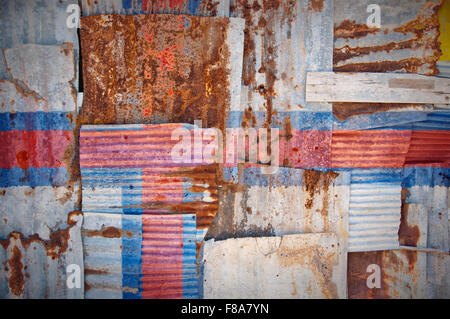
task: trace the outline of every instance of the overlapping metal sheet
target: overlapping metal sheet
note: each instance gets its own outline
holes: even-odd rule
[[[217,211],[218,205],[217,176],[217,164],[206,164],[210,159],[202,151],[202,144],[198,147],[190,141],[195,134],[196,126],[181,124],[160,124],[158,125],[114,125],[82,126],[80,137],[80,163],[83,186],[83,212],[125,213],[191,213],[196,214],[200,242]],[[173,156],[172,151],[179,142],[178,134],[173,140],[172,135],[178,132],[188,133],[190,158],[181,163]]]
[[[230,110],[239,108],[240,94],[240,81],[242,69],[243,19],[211,18],[177,15],[101,15],[82,18],[81,38],[82,46],[84,86],[84,100],[81,117],[82,124],[103,124],[180,122],[193,124],[194,120],[202,120],[204,126],[225,129],[227,115]]]
[[[92,299],[99,298],[129,299],[144,298],[198,298],[198,285],[196,259],[196,219],[194,214],[168,214],[138,215],[94,213],[86,213],[83,228],[83,242],[85,258],[85,282],[86,298]]]
[[[0,49],[14,48],[24,44],[60,45],[66,42],[71,43],[74,51],[74,56],[76,63],[73,67],[78,70],[79,55],[77,29],[70,24],[66,24],[68,20],[72,21],[73,11],[68,7],[71,5],[77,5],[78,1],[74,0],[46,1],[30,0],[3,0],[0,9],[0,33],[3,35],[0,38]],[[5,63],[4,59],[0,59],[0,79],[12,79]],[[78,89],[78,72],[75,72],[73,86]],[[57,79],[48,77],[47,81]],[[26,62],[33,62],[32,58]]]
[[[72,280],[67,269],[76,269],[74,276],[78,276],[74,283],[82,281],[83,271],[83,260],[80,230],[83,216],[75,211],[79,210],[79,183],[76,172],[74,126],[73,120],[76,115],[76,98],[72,83],[75,78],[75,63],[72,43],[65,43],[55,46],[27,44],[4,50],[4,61],[8,69],[10,80],[0,80],[0,131],[1,151],[0,160],[1,214],[0,229],[2,270],[0,284],[0,293],[3,298],[83,298],[83,285],[70,286],[67,280]]]
[[[343,298],[347,296],[341,294],[339,287],[345,286],[345,276],[342,278],[338,263],[339,258],[338,241],[335,234],[319,233],[315,234],[288,235],[280,237],[267,237],[228,239],[223,241],[208,240],[204,243],[202,259],[203,276],[202,281],[204,298],[303,298]]]
[[[349,252],[381,250],[395,249],[399,247],[398,233],[400,224],[401,210],[401,170],[395,170],[370,169],[366,170],[352,170],[351,175],[350,197],[349,210],[349,231],[348,248]]]
[[[444,167],[449,167],[450,163],[450,111],[443,109],[436,109],[436,110],[427,114],[427,120],[415,122],[412,127],[413,130],[409,147],[405,162],[406,165],[428,165],[432,164]]]

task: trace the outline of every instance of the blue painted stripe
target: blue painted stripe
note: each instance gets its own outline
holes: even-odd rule
[[[183,298],[198,298],[198,284],[196,270],[196,242],[195,238],[196,232],[196,214],[187,214],[183,216]]]
[[[67,112],[42,112],[37,112],[0,113],[0,131],[21,130],[21,131],[48,130],[73,130],[74,125],[69,118],[75,118],[75,113]]]
[[[402,175],[403,179],[402,182],[402,187],[409,188],[415,186],[441,186],[450,187],[450,168],[426,167],[407,167],[403,169]]]
[[[0,169],[0,187],[21,186],[28,186],[32,187],[41,186],[62,186],[66,185],[69,180],[69,175],[66,167],[48,168],[44,167],[36,168],[29,168],[24,170],[20,168],[13,167],[9,169]]]
[[[379,112],[372,114],[362,114],[353,116],[343,121],[341,121],[334,117],[333,122],[333,129],[338,130],[346,130],[344,129],[353,130],[378,129],[408,130],[411,129],[412,122],[423,121],[427,119],[427,113],[420,111],[404,111],[402,112]]]
[[[142,298],[142,279],[141,281],[142,273],[142,220],[140,217],[128,216],[124,215],[122,218],[122,228],[124,232],[130,232],[132,235],[131,239],[128,235],[122,236],[122,270],[123,276],[122,283],[122,287],[127,288],[127,291],[123,291],[122,299],[138,299]]]
[[[273,115],[271,121],[271,128],[283,129],[283,125],[286,117],[290,117],[290,121],[293,129],[304,130],[314,130],[323,131],[332,129],[332,122],[333,116],[331,112],[315,112],[304,111],[300,112],[281,112],[276,115]],[[240,111],[231,111],[227,123],[228,128],[241,128],[244,112]],[[266,120],[266,112],[262,111],[252,112],[255,116],[257,124],[254,126],[257,128],[261,128]]]

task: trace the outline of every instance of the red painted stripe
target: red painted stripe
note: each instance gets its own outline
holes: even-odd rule
[[[40,168],[38,167],[59,167],[66,166],[63,160],[64,153],[73,140],[73,133],[70,131],[57,130],[53,131],[25,131],[14,130],[10,131],[0,132],[0,168],[7,169],[14,167],[20,167],[23,169],[30,167]]]

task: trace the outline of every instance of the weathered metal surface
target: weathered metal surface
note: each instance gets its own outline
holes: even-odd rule
[[[82,124],[109,124],[179,122],[192,123],[196,120],[203,120],[203,126],[225,129],[227,115],[230,110],[239,108],[240,94],[240,80],[242,67],[243,19],[209,18],[179,15],[102,15],[98,16],[83,17],[81,33],[84,83],[84,100],[81,117]]]
[[[348,252],[395,249],[399,247],[398,233],[400,224],[401,210],[401,170],[382,170],[371,169],[369,170],[352,170],[351,175],[350,197],[349,210],[349,225]]]
[[[68,27],[67,23],[70,13],[67,13],[68,5],[78,4],[78,0],[43,1],[32,0],[3,0],[0,9],[0,32],[2,35],[0,38],[0,49],[13,48],[25,44],[59,45],[65,42],[71,42],[73,49],[76,63],[72,68],[78,69],[78,55],[79,57],[77,29]],[[11,79],[8,67],[3,59],[0,59],[0,79]],[[73,86],[78,89],[78,72],[75,72]],[[28,58],[26,62],[31,63],[38,60]],[[48,77],[47,82],[56,79],[55,77]],[[61,72],[59,79],[66,73]]]
[[[359,131],[351,130],[333,130],[332,136],[331,157],[331,167],[334,168],[401,168],[404,164],[411,137],[411,130],[397,129],[379,129],[375,130],[363,130]]]
[[[405,162],[406,165],[429,165],[433,164],[442,167],[450,167],[450,111],[441,109],[436,109],[436,110],[427,114],[427,120],[415,122],[412,127],[413,130],[409,147]]]
[[[173,156],[172,151],[179,142],[179,136],[172,140],[172,134],[182,130],[188,135],[190,140],[194,135],[195,126],[183,124],[161,124],[157,125],[114,125],[82,126],[80,136],[80,163],[83,186],[83,212],[125,213],[185,213],[196,214],[199,233],[199,241],[201,241],[218,208],[217,175],[217,164],[206,165],[207,157],[200,156],[200,162],[195,162],[198,156],[202,154],[202,148],[198,148],[193,142],[188,144],[192,151],[188,161],[179,164]]]
[[[86,0],[81,0],[81,7],[83,16],[103,14],[187,14],[201,16],[214,16],[229,17],[229,0],[98,0],[94,1]]]
[[[71,84],[75,77],[75,66],[72,43],[64,43],[57,46],[33,45],[29,44],[3,50],[4,60],[9,72],[10,80],[0,80],[0,193],[2,197],[0,201],[0,237],[2,248],[0,255],[2,266],[0,285],[0,295],[5,298],[83,298],[83,286],[70,288],[66,282],[68,276],[66,267],[73,264],[79,267],[82,276],[83,268],[80,229],[82,221],[82,214],[74,211],[79,210],[79,184],[76,167],[73,118],[76,114],[75,92]]]
[[[76,287],[70,287],[67,281],[73,281],[69,276],[67,266],[76,265],[80,271],[73,274],[80,276],[79,281],[83,281],[83,257],[80,232],[83,216],[79,211],[68,214],[66,225],[50,232],[48,239],[41,238],[38,233],[30,236],[26,236],[19,232],[13,232],[5,237],[2,230],[2,238],[0,242],[0,258],[1,262],[0,281],[0,297],[5,298],[40,298],[71,298],[83,298],[83,286]]]
[[[423,0],[412,2],[407,0],[395,1],[383,0],[376,3],[380,8],[381,22],[380,28],[367,26],[367,20],[373,12],[367,12],[368,6],[374,3],[368,0],[335,0],[333,70],[339,72],[400,72],[417,73],[427,75],[435,75],[439,72],[435,65],[441,54],[439,47],[439,21],[437,11],[442,6],[443,0],[435,0],[431,1]],[[347,103],[333,103],[333,111],[334,115],[345,114],[347,118],[356,114],[396,111],[405,109],[420,110],[422,106],[416,105],[359,103],[355,105]]]
[[[335,234],[318,233],[316,234],[288,235],[281,237],[268,237],[229,239],[222,241],[209,240],[204,243],[201,267],[203,271],[203,298],[346,298],[341,293],[340,287],[345,286],[345,278],[337,265],[339,260],[338,241]]]
[[[196,226],[195,215],[191,214],[123,215],[99,213],[86,213],[83,228],[83,238],[85,269],[85,282],[86,298],[92,299],[99,298],[129,299],[144,298],[194,298],[198,297],[196,255]]]
[[[431,75],[437,74],[436,64],[441,54],[438,41],[439,33],[439,24],[438,11],[444,1],[440,0],[421,0],[413,2],[406,0],[395,1],[385,0],[377,1],[381,12],[381,23],[380,28],[370,27],[366,24],[370,13],[366,10],[372,2],[368,0],[335,0],[334,31],[334,54],[333,59],[334,71],[353,72],[389,72],[398,71]]]

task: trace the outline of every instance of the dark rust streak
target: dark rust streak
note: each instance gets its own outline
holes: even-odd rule
[[[398,234],[399,236],[399,241],[401,245],[416,247],[420,238],[420,228],[416,225],[413,226],[408,224],[408,211],[409,205],[406,201],[407,193],[407,189],[403,187],[402,192],[402,196],[401,217],[401,221]]]
[[[8,262],[9,268],[10,266],[11,273],[9,277],[9,285],[11,293],[16,296],[21,296],[24,292],[24,276],[22,271],[23,267],[22,258],[22,253],[20,249],[16,246],[13,247],[11,257]]]

